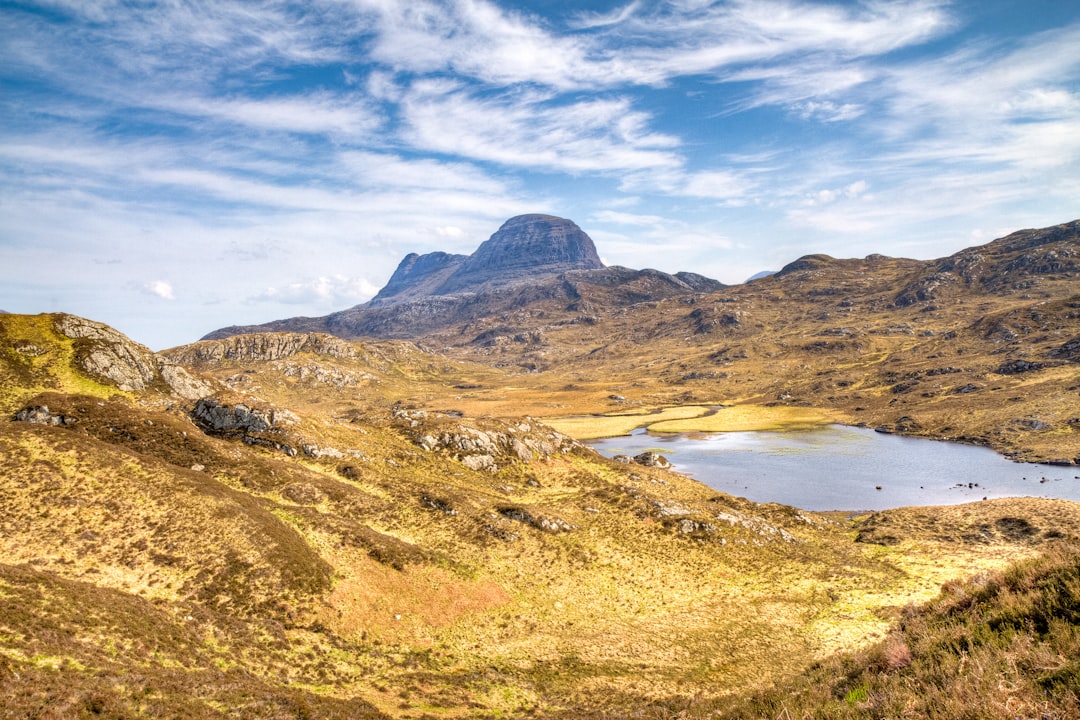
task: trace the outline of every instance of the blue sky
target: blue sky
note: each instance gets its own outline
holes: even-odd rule
[[[51,0],[0,4],[0,308],[13,312],[67,311],[106,322],[156,350],[191,341],[217,327],[342,310],[372,297],[407,252],[471,252],[512,215],[539,211],[571,218],[590,234],[607,264],[698,272],[732,284],[813,251],[849,258],[875,253],[930,259],[1027,227],[1040,227],[1080,218],[1080,4],[1072,0],[916,0],[897,2],[807,2],[796,0],[561,2],[550,0],[262,0]]]

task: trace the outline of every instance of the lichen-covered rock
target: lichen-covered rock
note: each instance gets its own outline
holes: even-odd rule
[[[77,347],[76,358],[81,367],[92,376],[107,381],[128,392],[146,390],[158,376],[154,354],[146,348],[136,343],[109,326],[79,317],[65,314],[57,317],[55,325],[60,333],[72,339],[84,341]]]
[[[461,463],[475,471],[482,471],[495,472],[499,469],[494,459],[491,455],[485,454],[479,455],[466,455],[461,458]]]
[[[196,400],[213,392],[214,388],[211,384],[193,375],[183,368],[159,356],[158,361],[158,366],[161,377],[176,395],[186,400]]]
[[[671,468],[672,464],[662,455],[654,451],[647,451],[638,455],[633,458],[634,462],[647,467],[653,467],[663,469]]]
[[[190,413],[195,422],[209,432],[225,434],[237,432],[246,433],[267,431],[295,424],[299,419],[295,414],[288,410],[272,408],[253,408],[243,403],[227,404],[215,398],[207,397],[199,400]]]
[[[209,395],[214,389],[210,383],[191,374],[188,370],[134,342],[118,331],[102,323],[71,315],[56,315],[55,326],[58,332],[76,341],[76,361],[82,369],[96,379],[105,381],[126,392],[135,392],[147,390],[160,380],[175,395],[186,400],[194,400]]]
[[[328,385],[341,388],[366,383],[376,379],[373,374],[365,372],[349,372],[333,366],[317,363],[275,362],[272,366],[286,377],[295,379],[301,382]]]
[[[524,508],[518,507],[503,507],[498,510],[499,514],[505,518],[526,524],[544,532],[557,533],[570,532],[576,529],[573,525],[560,518],[536,515]]]
[[[328,334],[316,333],[282,332],[236,335],[216,340],[206,340],[169,351],[169,359],[189,365],[218,362],[222,360],[241,361],[277,361],[305,352],[337,358],[349,359],[359,356],[358,346]]]
[[[14,421],[57,426],[63,425],[65,426],[72,425],[78,422],[77,418],[51,412],[48,406],[44,405],[28,407],[17,412],[14,417]]]
[[[576,441],[545,426],[524,422],[508,424],[493,420],[485,420],[480,428],[465,424],[446,414],[399,408],[394,409],[393,416],[418,446],[429,452],[447,452],[473,470],[498,471],[500,464],[520,462],[526,463],[568,452],[581,447]]]

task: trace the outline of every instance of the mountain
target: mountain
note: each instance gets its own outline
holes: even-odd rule
[[[495,406],[540,417],[596,411],[621,396],[624,404],[652,407],[738,403],[814,407],[840,413],[847,422],[892,432],[985,445],[1018,460],[1080,464],[1080,421],[1077,417],[1075,372],[1080,359],[1080,261],[1080,220],[1046,228],[1025,230],[930,262],[874,254],[844,260],[816,253],[794,260],[770,276],[730,288],[697,275],[615,267],[566,271],[454,295],[429,294],[451,277],[422,282],[406,300],[365,304],[321,318],[296,318],[253,328],[229,328],[213,335],[222,338],[244,330],[322,332],[345,338],[399,338],[415,340],[460,360],[517,370],[514,389],[486,388],[465,393],[473,410]],[[449,269],[452,260],[431,265]]]
[[[571,221],[548,215],[533,214],[511,218],[470,256],[454,255],[438,252],[421,256],[414,253],[405,257],[387,284],[370,303],[373,307],[431,295],[450,295],[456,292],[476,292],[522,282],[531,283],[549,276],[575,270],[590,270],[604,267],[589,236]]]
[[[719,291],[725,285],[695,273],[682,272],[672,275],[654,270],[637,271],[619,267],[604,268],[591,238],[572,221],[550,215],[530,214],[509,219],[469,257],[441,252],[407,255],[378,294],[370,302],[321,318],[293,318],[259,325],[222,328],[206,335],[203,340],[255,332],[327,332],[346,338],[418,338],[488,317],[543,305],[547,312],[563,313],[568,319],[594,306],[613,307],[690,293]]]

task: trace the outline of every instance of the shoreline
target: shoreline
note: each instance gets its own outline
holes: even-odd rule
[[[1044,465],[1058,467],[1079,467],[1080,462],[1049,458],[1017,457],[1015,452],[978,438],[956,437],[873,427],[863,422],[855,422],[849,414],[834,409],[744,404],[696,404],[652,408],[639,412],[584,415],[540,419],[546,424],[580,442],[586,442],[626,436],[641,428],[648,432],[667,434],[744,432],[796,432],[834,425],[870,429],[880,433],[989,449],[1006,460],[1022,465]]]

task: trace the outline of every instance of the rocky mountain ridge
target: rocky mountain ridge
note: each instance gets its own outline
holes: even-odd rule
[[[260,332],[327,332],[347,339],[360,337],[418,339],[430,333],[541,303],[558,302],[573,312],[589,308],[591,296],[613,292],[613,297],[601,301],[626,304],[690,293],[719,291],[725,285],[695,273],[683,272],[672,275],[649,269],[639,271],[603,265],[591,238],[570,220],[548,215],[533,214],[511,218],[470,256],[441,252],[407,255],[378,294],[369,302],[321,318],[291,318],[254,326],[233,326],[208,333],[203,340]]]
[[[590,237],[571,221],[548,215],[523,215],[508,220],[471,255],[464,259],[459,268],[432,294],[449,295],[458,292],[477,292],[489,287],[501,286],[576,270],[596,270],[604,267]]]
[[[734,301],[759,294],[761,287],[781,287],[786,296],[823,299],[847,293],[848,308],[857,303],[900,313],[913,306],[933,313],[934,301],[953,302],[962,296],[986,294],[1001,296],[1029,291],[1043,278],[1075,276],[1080,265],[1076,243],[1079,220],[1044,229],[1023,230],[939,260],[921,261],[872,254],[863,259],[837,259],[819,253],[800,257],[774,273],[731,287],[696,274],[600,267],[591,240],[570,221],[548,216],[524,216],[510,220],[471,257],[439,253],[407,256],[387,284],[371,302],[318,318],[292,318],[254,326],[235,326],[211,332],[203,339],[220,339],[231,335],[264,332],[324,332],[348,339],[361,337],[435,340],[440,347],[461,345],[503,326],[505,336],[532,335],[554,325],[591,321],[599,316],[623,314],[630,306],[684,297],[687,301],[723,292]],[[505,323],[505,319],[526,318],[524,323]]]

